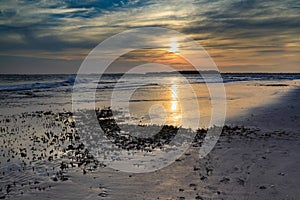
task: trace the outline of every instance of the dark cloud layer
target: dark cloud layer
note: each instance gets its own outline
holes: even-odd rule
[[[226,68],[235,71],[265,71],[269,70],[280,71],[299,71],[300,43],[300,2],[296,0],[288,0],[284,1],[276,0],[197,0],[177,1],[155,0],[148,1],[134,0],[115,0],[111,1],[101,0],[77,0],[73,1],[69,0],[59,1],[50,0],[28,1],[23,0],[15,1],[2,0],[0,4],[0,52],[1,58],[0,73],[5,73],[8,68],[13,66],[17,73],[23,62],[14,61],[13,56],[18,60],[22,57],[25,66],[37,65],[37,59],[43,60],[43,65],[50,67],[59,63],[70,66],[82,59],[93,47],[106,38],[124,30],[137,27],[154,26],[164,27],[176,30],[189,35],[200,42],[210,53],[222,70],[226,71]],[[39,72],[45,70],[37,66],[32,66],[30,69],[35,67]],[[64,68],[59,68],[58,73],[64,72]],[[250,56],[256,56],[255,60]],[[78,69],[74,66],[74,72]],[[285,64],[284,68],[279,65]]]

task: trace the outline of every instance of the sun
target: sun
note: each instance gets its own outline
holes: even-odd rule
[[[178,49],[179,45],[177,41],[177,38],[172,38],[170,39],[171,41],[170,45],[169,43],[170,47],[169,51],[175,53],[179,52],[179,47]]]

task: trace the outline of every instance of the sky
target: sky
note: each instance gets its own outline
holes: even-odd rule
[[[150,27],[161,27],[171,29],[182,33],[195,40],[204,47],[216,64],[221,72],[300,72],[300,0],[294,0],[178,0],[174,1],[164,0],[117,0],[113,1],[99,0],[63,0],[59,1],[49,0],[0,0],[0,73],[75,73],[89,52],[102,41],[118,33],[135,28]],[[180,53],[180,43],[169,46],[171,51],[162,53],[159,49],[155,54],[144,51],[131,52],[130,58],[140,55],[138,59],[154,61],[149,57],[161,55],[167,56],[173,53]],[[118,63],[114,69],[121,72],[124,66],[130,62],[125,55],[125,59],[118,59]],[[174,45],[178,52],[174,52]],[[182,70],[186,69],[182,64]]]

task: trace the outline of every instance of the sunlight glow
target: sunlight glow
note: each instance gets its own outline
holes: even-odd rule
[[[171,38],[171,42],[170,45],[169,43],[170,47],[169,51],[174,53],[179,52],[179,47],[178,49],[179,45],[177,41],[177,38]]]

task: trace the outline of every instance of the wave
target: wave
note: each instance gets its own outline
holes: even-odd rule
[[[82,89],[86,90],[94,88],[94,84],[97,83],[98,84],[97,89],[116,89],[122,90],[144,86],[158,86],[160,81],[156,81],[157,76],[153,76],[153,80],[150,82],[142,76],[141,78],[135,75],[132,79],[124,80],[118,80],[117,77],[109,76],[104,76],[103,75],[104,79],[99,81],[97,76],[91,75],[84,75],[80,76],[72,75],[63,81],[51,82],[37,82],[24,84],[12,85],[0,85],[0,91],[21,91],[25,90],[38,89],[55,88],[65,86],[73,86],[75,82],[80,84],[84,83]],[[222,79],[219,77],[216,78],[214,75],[208,76],[204,79],[198,76],[192,75],[186,77],[190,84],[196,84],[219,83],[237,82],[248,81],[269,81],[292,80],[300,80],[300,74],[269,74],[233,73],[222,74]],[[23,77],[14,77],[17,80],[15,81],[24,80]],[[170,83],[167,78],[163,85],[168,85]],[[93,83],[93,85],[85,84],[86,83]],[[186,82],[181,82],[178,84],[183,84]],[[152,76],[146,77],[151,79]],[[43,80],[41,77],[39,80]],[[32,77],[36,78],[35,75]],[[48,79],[49,77],[46,79],[51,80],[53,79]]]
[[[76,76],[69,76],[67,80],[58,82],[53,82],[39,83],[39,82],[27,84],[12,85],[0,86],[0,91],[18,91],[23,90],[40,89],[53,88],[57,87],[66,86],[70,86],[74,84]]]
[[[259,74],[252,73],[254,74],[244,73],[237,73],[235,74],[229,73],[225,74],[222,74],[222,79],[215,78],[211,77],[206,78],[205,80],[201,77],[193,77],[189,79],[192,80],[192,83],[197,83],[195,84],[202,83],[225,83],[234,82],[253,81],[272,81],[291,80],[299,80],[300,78],[300,74],[267,74],[261,73],[263,74],[257,73]]]

